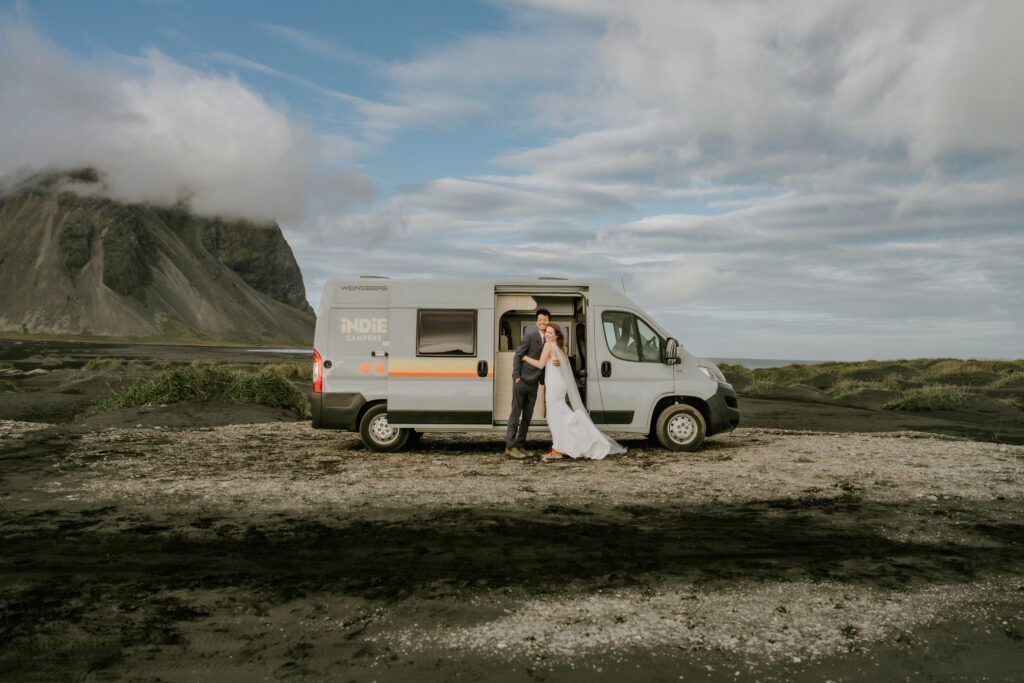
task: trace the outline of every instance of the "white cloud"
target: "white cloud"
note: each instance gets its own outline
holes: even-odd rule
[[[600,26],[602,32],[581,49],[603,68],[586,70],[559,106],[604,112],[604,120],[540,148],[507,155],[501,160],[515,168],[567,178],[657,178],[667,186],[780,182],[805,188],[840,183],[856,174],[874,181],[904,182],[908,170],[944,170],[965,154],[976,163],[999,161],[1020,171],[1024,148],[1024,91],[1011,85],[1024,79],[1024,44],[1017,40],[1013,28],[1024,22],[1024,4],[977,1],[837,2],[678,2],[674,0],[626,3],[542,0],[524,3],[540,11],[565,13]]]
[[[59,49],[24,22],[0,18],[0,161],[0,175],[33,169],[94,166],[102,171],[109,195],[121,200],[165,203],[185,201],[198,213],[261,219],[293,219],[306,215],[311,184],[329,182],[319,171],[317,136],[291,120],[287,111],[271,105],[235,78],[197,72],[154,50],[132,59],[111,55],[101,60],[85,61]],[[365,196],[365,182],[360,183],[347,179]]]
[[[640,290],[638,296],[653,304],[678,304],[695,300],[705,294],[720,282],[732,276],[718,270],[714,264],[699,260],[681,260],[676,262],[655,264],[644,267],[635,279]]]

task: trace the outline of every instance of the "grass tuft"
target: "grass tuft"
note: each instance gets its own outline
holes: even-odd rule
[[[313,372],[312,363],[304,363],[302,364],[295,363],[291,364],[278,364],[266,366],[265,370],[276,373],[288,379],[310,381],[313,379]]]
[[[996,389],[1019,382],[1024,381],[1024,372],[1013,372],[1013,373],[1005,375],[987,385],[987,389]]]
[[[967,375],[975,373],[988,373],[1002,375],[1020,371],[1020,361],[987,360],[971,359],[966,360],[956,359],[937,359],[925,370],[926,374],[932,377],[937,377],[949,375]]]
[[[960,408],[966,405],[970,394],[968,387],[934,384],[905,390],[882,407],[886,409],[895,410],[922,411]]]
[[[1018,410],[1024,411],[1024,401],[1018,398],[1014,397],[1009,397],[1011,398],[997,399],[1007,405]]]
[[[771,379],[765,378],[758,378],[744,388],[741,393],[756,398],[769,398],[775,394],[775,384]]]
[[[906,378],[899,374],[894,373],[886,376],[879,384],[879,388],[890,391],[902,391],[908,388],[908,382]]]
[[[300,416],[305,416],[307,411],[307,397],[287,379],[277,372],[268,369],[256,374],[236,374],[234,379],[226,389],[225,394],[228,399],[237,403],[248,403],[288,409]]]
[[[80,414],[79,418],[121,408],[150,404],[164,404],[193,400],[208,401],[220,398],[237,403],[250,403],[288,409],[300,416],[305,416],[307,411],[307,400],[304,394],[280,374],[270,371],[265,371],[255,374],[225,369],[215,366],[191,366],[166,369],[151,379],[113,393],[104,400],[88,408]]]
[[[753,371],[740,364],[718,363],[718,367],[724,374],[728,375],[730,374],[740,376],[753,377]]]
[[[783,384],[790,384],[801,383],[814,377],[822,373],[822,369],[818,366],[798,364],[792,364],[787,366],[776,368],[765,368],[754,371],[754,375],[758,380],[767,379],[773,382]]]
[[[882,383],[844,378],[839,380],[825,390],[824,388],[824,393],[834,398],[839,399],[857,395],[867,390],[878,389],[882,388]]]
[[[125,366],[120,360],[114,359],[91,359],[84,364],[81,369],[84,370],[123,370]]]
[[[17,385],[12,380],[5,378],[0,378],[0,392],[18,392],[20,391]]]

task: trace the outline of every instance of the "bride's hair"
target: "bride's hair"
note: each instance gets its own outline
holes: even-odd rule
[[[565,338],[564,334],[560,326],[553,322],[550,322],[548,326],[553,330],[556,338],[555,340],[557,345],[564,354],[566,353]]]

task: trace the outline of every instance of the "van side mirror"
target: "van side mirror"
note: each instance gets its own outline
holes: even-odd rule
[[[670,365],[678,364],[680,360],[678,353],[678,341],[674,338],[669,337],[666,343],[664,353],[663,362]]]

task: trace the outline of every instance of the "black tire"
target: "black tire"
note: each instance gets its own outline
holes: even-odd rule
[[[691,406],[683,404],[675,404],[668,407],[662,411],[656,423],[655,430],[659,442],[666,448],[673,451],[696,451],[702,446],[706,433],[706,423],[700,411]]]
[[[360,422],[360,434],[364,443],[369,449],[380,452],[393,452],[401,450],[406,444],[409,439],[411,430],[407,428],[391,428],[387,422],[387,408],[385,404],[377,404],[366,411]]]

